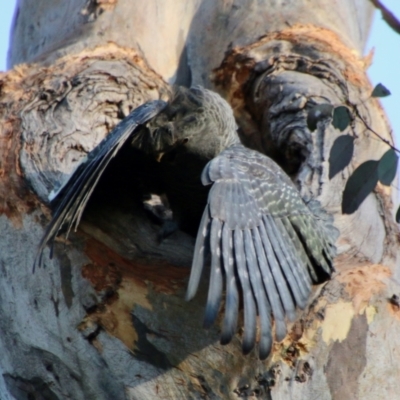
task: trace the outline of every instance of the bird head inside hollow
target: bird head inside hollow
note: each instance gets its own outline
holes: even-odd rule
[[[153,142],[153,150],[169,148],[173,148],[183,144],[187,150],[207,159],[211,159],[218,155],[221,151],[233,144],[240,142],[237,132],[237,125],[231,107],[221,96],[216,93],[199,86],[190,88],[176,87],[173,91],[171,97],[166,107],[148,126]]]

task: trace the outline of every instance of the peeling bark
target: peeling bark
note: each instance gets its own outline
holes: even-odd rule
[[[372,88],[367,79],[365,69],[370,60],[358,57],[340,41],[339,37],[331,31],[308,25],[298,25],[264,37],[250,46],[235,49],[227,55],[220,68],[215,71],[216,84],[233,105],[244,134],[244,141],[250,146],[265,152],[275,158],[294,179],[304,196],[318,197],[326,209],[333,214],[341,235],[338,245],[345,249],[346,254],[376,262],[395,265],[398,243],[394,233],[397,229],[392,218],[387,215],[382,218],[382,208],[377,205],[383,201],[391,208],[389,192],[379,186],[361,206],[357,212],[349,216],[340,214],[342,195],[346,181],[357,166],[368,159],[379,159],[389,147],[374,135],[369,128],[382,133],[383,138],[391,142],[390,129],[375,99],[370,98]],[[329,151],[335,139],[342,133],[328,124],[320,124],[317,132],[309,132],[306,122],[307,112],[314,106],[323,103],[347,106],[355,116],[347,133],[355,137],[355,155],[349,167],[332,179],[328,180],[328,166]],[[367,235],[354,235],[353,226]]]
[[[366,1],[277,1],[215,2],[210,0],[182,2],[75,0],[64,4],[40,0],[20,0],[15,18],[9,63],[15,68],[0,76],[0,294],[0,399],[12,399],[232,399],[243,398],[284,399],[361,399],[396,398],[398,392],[400,308],[398,304],[398,228],[394,223],[391,189],[379,185],[354,215],[340,214],[341,192],[352,171],[366,159],[378,159],[388,148],[369,131],[367,125],[391,141],[389,126],[377,100],[368,98],[371,88],[365,74],[370,59],[361,57],[373,8]],[[234,108],[244,143],[272,155],[290,174],[305,197],[317,197],[334,217],[340,232],[335,278],[316,289],[305,311],[300,311],[285,340],[274,344],[273,352],[266,362],[259,361],[255,352],[245,357],[241,353],[239,335],[227,346],[218,345],[219,323],[207,331],[201,327],[207,282],[196,299],[188,304],[183,298],[193,251],[193,239],[179,230],[161,243],[158,239],[159,227],[133,198],[135,193],[135,180],[127,174],[121,174],[122,190],[110,193],[105,201],[94,201],[88,208],[78,232],[72,234],[69,241],[57,241],[53,261],[46,254],[43,267],[32,274],[32,266],[38,242],[49,219],[48,198],[79,163],[131,109],[148,100],[164,96],[168,82],[205,85],[221,92]],[[329,147],[340,134],[327,123],[320,123],[316,132],[310,134],[306,125],[306,113],[315,103],[345,104],[356,115],[349,130],[355,138],[356,151],[351,165],[331,180],[327,179]]]

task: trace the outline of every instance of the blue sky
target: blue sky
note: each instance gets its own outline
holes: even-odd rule
[[[369,75],[373,84],[382,83],[392,92],[392,95],[381,100],[391,123],[396,137],[397,146],[400,146],[400,110],[399,106],[400,102],[400,36],[390,29],[382,19],[379,12],[376,12],[374,21],[367,47],[365,50],[366,54],[374,46],[375,52],[373,64],[369,69]],[[0,71],[5,70],[10,28],[15,4],[15,0],[3,0],[0,10]],[[383,3],[400,19],[400,0],[384,0]]]

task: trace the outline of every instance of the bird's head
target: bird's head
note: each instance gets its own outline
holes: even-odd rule
[[[161,142],[161,138],[164,145],[172,146],[183,145],[190,151],[209,159],[213,158],[226,148],[235,143],[239,143],[239,138],[236,131],[237,127],[232,110],[228,103],[220,96],[216,93],[199,86],[189,88],[179,87],[174,89],[171,99],[166,107],[149,125],[149,129],[154,135],[155,142]]]

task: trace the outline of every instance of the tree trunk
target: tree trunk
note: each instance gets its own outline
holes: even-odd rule
[[[369,97],[371,90],[365,71],[370,60],[361,57],[373,12],[370,2],[358,0],[223,1],[91,0],[52,1],[46,0],[19,0],[15,14],[9,59],[10,71],[0,75],[0,154],[0,227],[2,234],[0,249],[0,399],[225,399],[248,398],[279,399],[386,399],[399,397],[400,309],[398,299],[398,229],[393,220],[392,191],[380,183],[353,215],[341,215],[341,202],[344,185],[355,168],[366,159],[379,159],[389,146],[377,138],[372,129],[391,142],[390,129],[378,101]],[[83,159],[131,109],[150,99],[163,97],[169,82],[187,86],[200,84],[220,92],[234,108],[244,143],[272,155],[292,177],[304,197],[316,197],[333,216],[340,232],[334,279],[316,288],[308,307],[300,312],[286,339],[275,344],[271,356],[262,363],[255,352],[243,357],[240,346],[240,331],[231,345],[219,345],[219,324],[206,331],[201,327],[207,281],[196,299],[186,304],[184,295],[195,240],[179,230],[159,244],[158,227],[139,206],[125,204],[123,193],[115,193],[109,204],[90,205],[77,232],[67,241],[58,240],[52,261],[46,251],[44,266],[31,273],[37,246],[50,218],[48,198]],[[355,137],[355,154],[349,166],[329,181],[329,151],[335,139],[342,134],[324,121],[314,133],[308,130],[306,121],[308,109],[321,102],[347,106],[355,116],[347,132]],[[134,187],[133,174],[121,173],[125,187]]]

